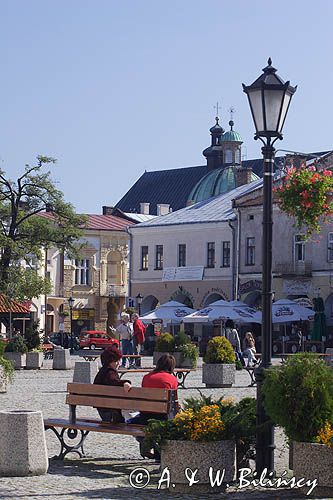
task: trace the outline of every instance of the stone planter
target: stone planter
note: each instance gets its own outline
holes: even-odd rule
[[[4,368],[0,365],[0,393],[5,393],[7,390],[7,384],[8,380],[5,374]]]
[[[190,358],[186,357],[184,357],[183,353],[179,352],[174,352],[171,354],[175,357],[176,361],[176,367],[179,368],[192,368],[194,367],[194,363],[193,362]]]
[[[191,359],[189,358],[184,358],[183,354],[180,352],[169,352],[171,353],[165,352],[160,352],[154,351],[153,356],[153,363],[156,367],[156,364],[159,358],[165,354],[170,354],[175,357],[176,361],[176,368],[193,368],[193,363]]]
[[[173,355],[173,352],[160,352],[154,351],[153,354],[153,365],[156,366],[157,362],[161,356],[162,357],[165,354],[169,354]]]
[[[26,353],[26,369],[40,369],[43,363],[43,353],[38,351],[32,352],[33,351]]]
[[[333,487],[333,448],[330,448],[326,445],[315,443],[293,442],[293,472],[296,479],[305,478],[309,480],[318,479],[318,487]]]
[[[12,362],[15,370],[19,370],[24,368],[26,365],[26,354],[23,354],[19,352],[4,352],[4,357]]]
[[[235,442],[230,440],[210,442],[178,441],[172,440],[166,442],[163,446],[161,452],[161,471],[167,466],[170,472],[170,491],[182,493],[196,493],[217,492],[226,488],[223,485],[212,487],[209,474],[209,467],[213,468],[212,475],[213,481],[216,477],[217,471],[220,470],[220,478],[224,470],[223,483],[228,483],[234,481],[236,477],[236,449]],[[201,481],[189,487],[189,481],[184,472],[188,468],[193,471],[197,469],[195,479]]]
[[[46,444],[42,413],[39,411],[19,410],[17,411],[0,411],[0,477],[21,476],[30,476],[46,474],[48,469],[48,461]]]
[[[210,364],[204,363],[202,371],[202,380],[206,385],[206,387],[212,388],[231,387],[235,382],[235,364]]]

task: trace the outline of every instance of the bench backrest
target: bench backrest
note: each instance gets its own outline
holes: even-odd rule
[[[90,407],[129,410],[134,410],[151,413],[157,413],[166,414],[168,418],[173,418],[178,409],[178,399],[176,390],[145,388],[137,388],[133,387],[129,392],[125,392],[123,387],[92,384],[68,383],[67,390],[66,403],[70,405],[70,419],[72,423],[76,421],[76,406],[86,406]]]

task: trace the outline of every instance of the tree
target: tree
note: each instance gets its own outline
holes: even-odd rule
[[[66,253],[71,257],[77,257],[82,246],[78,243],[86,218],[76,214],[73,206],[65,201],[62,192],[58,190],[52,180],[50,171],[44,171],[45,165],[54,164],[57,160],[44,156],[37,156],[37,165],[26,165],[24,173],[14,181],[6,177],[5,171],[0,170],[0,246],[1,250],[0,263],[0,292],[8,294],[9,288],[11,297],[30,298],[35,297],[48,291],[49,283],[45,278],[38,275],[35,264],[41,261],[44,249],[55,247]],[[24,259],[27,264],[27,268],[20,266]]]

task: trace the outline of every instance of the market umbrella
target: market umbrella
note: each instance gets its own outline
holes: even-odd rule
[[[304,307],[300,305],[296,302],[289,299],[280,299],[272,304],[272,323],[276,324],[279,323],[295,322],[300,321],[311,321],[314,317],[314,312],[312,309]],[[262,314],[259,310],[256,314],[257,322],[262,323]]]
[[[311,335],[312,340],[317,341],[322,341],[322,337],[326,335],[326,319],[324,303],[322,297],[318,297],[313,299],[315,315],[314,316],[314,323]]]
[[[170,301],[161,305],[154,310],[140,316],[141,321],[145,323],[150,323],[154,320],[160,320],[164,323],[178,323],[182,322],[184,317],[191,313],[195,310],[179,302],[175,301]]]
[[[241,323],[246,323],[259,322],[256,318],[256,310],[246,305],[236,305],[224,300],[219,300],[200,310],[192,313],[183,318],[183,321],[189,323],[199,323],[212,322],[218,320],[225,321],[229,319]]]

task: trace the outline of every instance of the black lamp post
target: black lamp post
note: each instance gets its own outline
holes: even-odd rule
[[[140,317],[141,315],[141,305],[143,301],[143,297],[141,293],[139,293],[136,297],[138,308],[138,312]]]
[[[72,313],[74,302],[74,298],[71,296],[68,300],[69,307],[70,311],[70,331],[71,341],[70,354],[73,354],[74,352],[74,339],[73,332],[72,317]]]
[[[264,410],[262,398],[262,386],[264,375],[264,370],[271,365],[272,343],[272,247],[273,206],[272,193],[274,155],[275,151],[273,146],[277,139],[282,139],[282,130],[292,97],[298,87],[291,87],[289,81],[285,83],[276,73],[276,69],[272,67],[272,62],[269,57],[268,64],[263,70],[263,74],[249,86],[243,85],[243,90],[247,94],[256,131],[255,139],[260,139],[263,144],[262,151],[264,159],[263,194],[263,226],[262,249],[262,333],[261,337],[262,363],[255,371],[255,376],[257,384],[257,424],[256,447],[256,470],[259,475],[265,467],[270,471],[274,471],[274,430]]]

